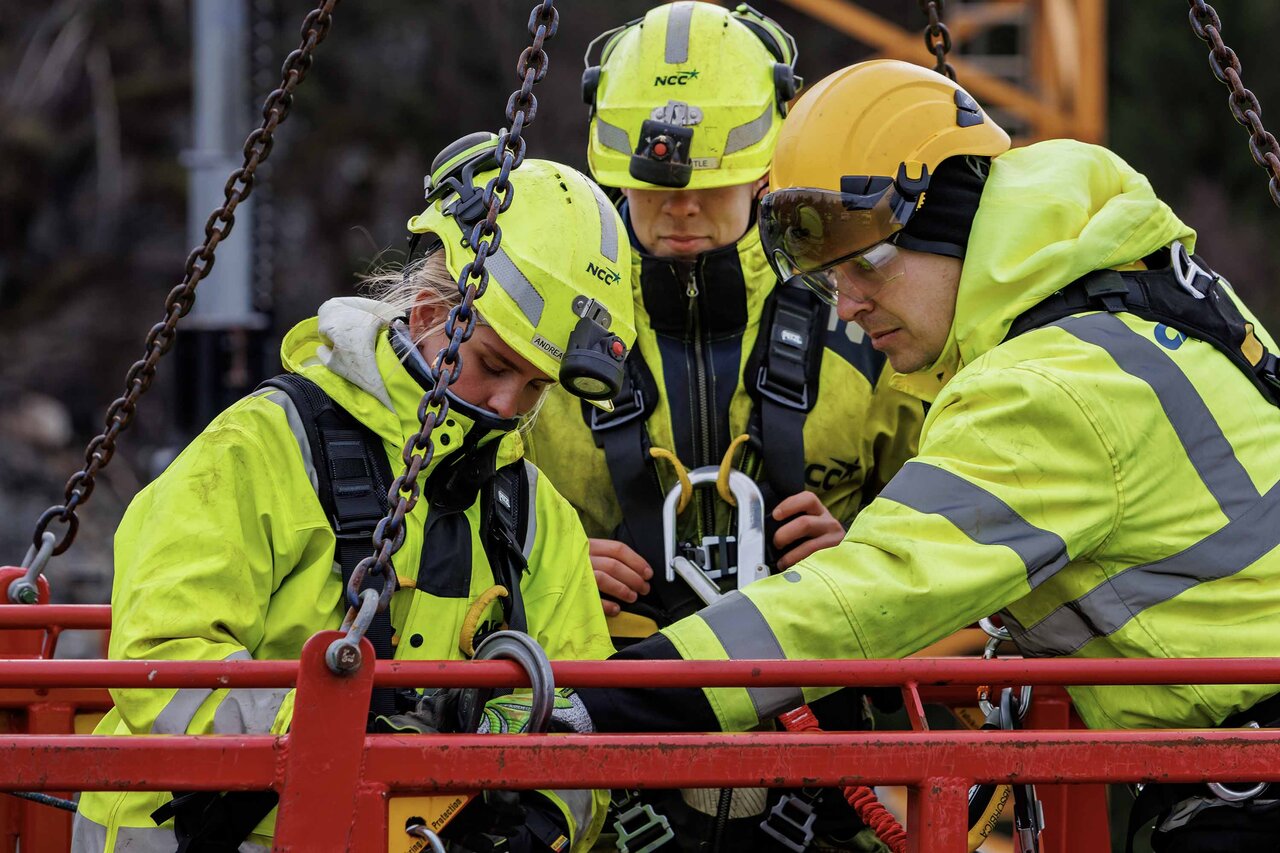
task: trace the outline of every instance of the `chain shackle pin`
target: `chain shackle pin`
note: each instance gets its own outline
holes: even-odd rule
[[[326,651],[325,660],[331,672],[339,676],[351,674],[359,670],[362,664],[361,642],[379,608],[380,597],[378,591],[367,589],[361,593],[359,607],[350,607],[340,628],[344,636],[332,642]]]
[[[39,596],[37,580],[54,551],[56,537],[52,532],[43,531],[38,549],[34,543],[28,549],[20,566],[27,570],[23,576],[11,582],[7,591],[7,597],[10,603],[27,605],[37,603]]]

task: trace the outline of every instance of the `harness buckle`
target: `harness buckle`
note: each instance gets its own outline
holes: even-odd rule
[[[798,386],[790,386],[777,381],[776,376],[777,371],[770,371],[762,364],[757,373],[756,390],[762,396],[782,406],[804,412],[808,411],[810,407],[807,383],[803,383]]]
[[[795,853],[804,853],[812,843],[814,838],[814,825],[817,817],[811,800],[794,793],[788,793],[779,799],[768,815],[760,824],[761,830],[787,848]]]
[[[616,816],[612,824],[617,834],[616,846],[620,853],[651,853],[674,839],[675,833],[666,817],[655,812],[651,805],[642,801],[632,792],[627,792],[623,800],[615,804]]]
[[[607,431],[647,415],[642,392],[640,388],[632,384],[630,399],[614,399],[614,408],[612,412],[606,412],[596,407],[591,407],[590,418],[590,429],[594,432]]]

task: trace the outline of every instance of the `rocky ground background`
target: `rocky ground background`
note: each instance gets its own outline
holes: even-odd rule
[[[186,234],[186,181],[180,153],[192,147],[189,10],[186,1],[17,0],[0,4],[0,562],[20,561],[40,511],[60,501],[65,480],[82,465],[84,445],[97,431],[149,326],[162,317],[164,294],[178,282],[190,246]],[[348,292],[387,248],[400,246],[404,221],[420,204],[422,175],[436,150],[465,131],[499,126],[530,4],[513,0],[381,0],[343,4],[275,146],[260,194],[270,202],[269,233],[259,234],[258,305],[273,321],[259,348],[267,356],[240,368],[237,382],[248,387],[276,371],[279,336],[327,297]],[[1108,37],[1111,141],[1201,233],[1201,251],[1238,286],[1272,328],[1280,327],[1275,285],[1280,267],[1280,212],[1270,207],[1263,173],[1249,159],[1245,132],[1229,119],[1225,90],[1210,77],[1204,47],[1188,29],[1184,4],[1111,3]],[[110,596],[110,536],[130,498],[199,427],[181,337],[110,466],[100,475],[74,548],[48,568],[58,600],[100,602]],[[529,132],[531,154],[583,166],[585,111],[578,94],[582,52],[593,34],[643,14],[650,0],[602,3],[567,0],[561,34],[549,44],[552,71],[538,91],[541,111]],[[1223,10],[1225,36],[1244,61],[1246,84],[1280,117],[1280,79],[1269,71],[1280,5],[1233,4]],[[252,0],[255,28],[254,104],[277,82],[282,59],[298,42],[298,24],[311,4],[297,0]],[[780,3],[761,0],[756,6],[783,22],[801,42],[801,72],[811,81],[869,54],[867,49]],[[861,4],[914,29],[922,26],[917,3],[880,0]],[[256,112],[246,105],[245,134]]]

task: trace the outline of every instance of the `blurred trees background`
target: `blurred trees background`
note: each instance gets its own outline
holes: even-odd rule
[[[10,0],[0,5],[0,432],[0,562],[18,562],[40,510],[61,500],[63,479],[81,466],[82,445],[95,433],[150,325],[162,319],[164,294],[179,281],[188,251],[184,151],[191,149],[191,48],[188,0]],[[277,371],[279,337],[328,297],[352,292],[361,273],[398,256],[405,220],[421,206],[423,176],[435,151],[465,132],[500,126],[517,55],[526,43],[527,0],[382,0],[342,3],[261,176],[256,304],[273,322],[257,348],[266,355],[239,378],[249,386]],[[1109,134],[1112,147],[1150,177],[1158,192],[1201,233],[1200,251],[1239,288],[1273,330],[1279,328],[1280,212],[1270,205],[1264,174],[1248,155],[1246,132],[1229,117],[1226,89],[1210,76],[1206,47],[1190,32],[1183,0],[1137,3],[1114,0],[1108,20]],[[181,388],[182,334],[86,510],[79,544],[53,567],[60,599],[105,600],[110,568],[109,537],[128,499],[163,461],[156,449],[179,447],[199,425],[190,419],[190,388]],[[540,111],[529,131],[530,153],[584,168],[585,108],[578,94],[582,52],[595,33],[644,14],[652,0],[566,1],[559,35],[548,45],[552,70],[537,90]],[[1280,3],[1219,4],[1226,40],[1242,58],[1245,82],[1274,113],[1263,118],[1280,129],[1280,76],[1270,72],[1269,49],[1280,30]],[[244,136],[260,120],[257,111],[297,38],[310,0],[250,0],[254,25],[252,102],[244,107]],[[800,72],[810,81],[871,54],[869,49],[779,2],[757,0],[756,6],[785,25],[800,42]],[[860,4],[906,27],[922,30],[924,20],[915,2],[872,0]]]

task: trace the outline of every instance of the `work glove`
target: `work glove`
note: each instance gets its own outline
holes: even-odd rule
[[[459,718],[459,700],[462,695],[462,690],[451,689],[447,690],[436,690],[421,697],[412,711],[391,715],[378,716],[369,727],[370,731],[380,733],[420,734],[453,733],[460,731]]]
[[[490,700],[484,705],[477,733],[526,733],[530,721],[532,695],[528,692],[500,696]],[[595,731],[594,725],[584,704],[571,688],[557,688],[548,731],[564,733],[590,733]]]

